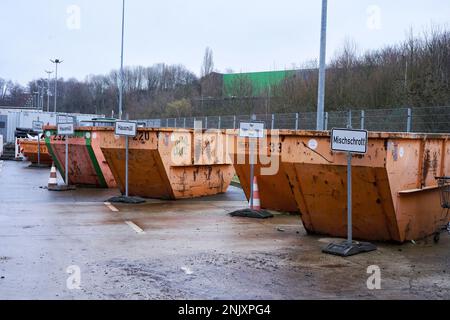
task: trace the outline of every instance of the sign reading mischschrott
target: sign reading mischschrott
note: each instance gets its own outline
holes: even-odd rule
[[[341,129],[332,129],[331,140],[331,148],[333,151],[337,151],[355,153],[359,153],[364,154],[367,152],[368,136],[368,132],[365,130]]]
[[[117,121],[115,125],[115,134],[119,136],[123,136],[134,137],[137,135],[137,124],[136,122],[128,121]]]
[[[63,135],[67,136],[74,135],[74,124],[72,123],[58,123],[57,126],[57,134],[62,136]]]

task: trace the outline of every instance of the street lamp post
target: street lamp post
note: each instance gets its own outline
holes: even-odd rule
[[[119,80],[119,119],[122,119],[123,111],[123,65],[124,45],[124,35],[125,15],[125,0],[123,0],[122,21],[122,27],[121,48],[121,62]]]
[[[318,96],[317,119],[317,130],[324,130],[324,125],[325,103],[325,89],[326,67],[326,43],[327,21],[327,0],[322,0],[322,6],[321,29],[320,52],[319,80],[318,87]]]
[[[39,93],[38,91],[34,91],[33,94],[34,98],[33,99],[34,103],[34,107],[35,109],[39,109]]]
[[[42,87],[38,85],[39,99],[38,105],[38,109],[41,110],[42,94]]]
[[[39,98],[39,100],[38,109],[43,111],[44,99],[45,84],[43,83],[43,79],[41,82],[42,85],[40,86],[38,86]]]
[[[58,72],[58,64],[60,64],[64,61],[57,59],[53,60],[50,60],[51,62],[55,64],[55,80],[54,101],[54,113],[56,113],[57,109],[57,90]]]
[[[50,112],[50,77],[53,72],[54,71],[46,71],[48,70],[44,71],[48,74],[47,85],[47,112]]]

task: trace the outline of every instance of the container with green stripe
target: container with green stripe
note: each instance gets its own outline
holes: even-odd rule
[[[102,127],[77,127],[75,131],[75,135],[69,138],[69,159],[68,168],[69,184],[85,187],[108,188],[112,188],[116,187],[116,183],[99,145],[103,130]],[[65,137],[58,136],[55,127],[46,127],[45,132],[45,140],[50,154],[61,176],[65,177]]]

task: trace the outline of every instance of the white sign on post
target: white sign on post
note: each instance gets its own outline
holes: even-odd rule
[[[56,122],[59,123],[75,123],[75,118],[74,116],[58,114],[57,117]]]
[[[43,128],[44,124],[42,121],[33,121],[32,124],[32,130],[39,133],[43,132]]]
[[[256,161],[255,156],[255,145],[258,139],[264,138],[264,122],[240,122],[240,129],[239,136],[242,138],[250,138],[249,152],[250,152],[249,158],[250,164],[250,210],[260,210],[260,206],[258,205],[255,206],[254,197],[254,166]]]
[[[332,129],[331,140],[331,149],[334,151],[346,152],[355,153],[365,154],[367,152],[368,136],[368,132],[365,130],[341,129]]]
[[[240,131],[239,136],[243,138],[264,138],[264,123],[254,122],[241,122],[240,125]]]
[[[115,125],[115,134],[119,136],[123,136],[134,137],[137,135],[137,124],[136,122],[128,121],[117,121]]]
[[[365,130],[355,130],[348,128],[346,129],[332,129],[331,138],[331,149],[334,151],[347,153],[347,234],[347,241],[340,244],[330,243],[327,247],[323,249],[323,252],[346,257],[356,254],[376,250],[376,247],[372,244],[364,242],[353,242],[353,232],[352,193],[352,154],[355,153],[363,154],[367,153],[368,137],[368,132]]]
[[[72,123],[58,123],[57,126],[57,134],[61,136],[65,135],[66,136],[70,136],[74,135],[74,124]]]

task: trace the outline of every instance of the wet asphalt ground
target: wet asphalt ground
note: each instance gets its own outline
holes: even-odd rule
[[[403,245],[380,243],[376,252],[345,258],[321,254],[321,248],[334,239],[307,235],[298,216],[278,214],[270,220],[255,220],[229,217],[228,213],[247,204],[242,191],[233,187],[225,194],[196,200],[170,201],[151,200],[141,205],[104,205],[105,199],[118,194],[117,190],[81,189],[64,193],[53,193],[41,188],[47,184],[50,169],[28,169],[26,162],[0,162],[0,299],[310,299],[450,299],[450,235],[444,231],[438,244],[431,239]],[[368,277],[367,267],[377,265],[381,273],[381,289],[369,290],[367,284]]]

